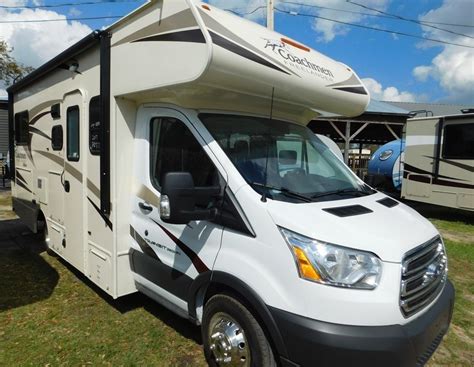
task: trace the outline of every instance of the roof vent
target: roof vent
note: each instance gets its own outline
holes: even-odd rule
[[[391,208],[396,206],[400,203],[392,198],[386,197],[382,199],[377,201],[379,203],[389,208]]]

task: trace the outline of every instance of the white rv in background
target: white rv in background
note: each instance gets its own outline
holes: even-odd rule
[[[113,298],[140,291],[201,327],[205,355],[210,366],[338,366],[342,365],[407,366],[424,365],[448,330],[455,292],[447,277],[445,246],[437,230],[425,219],[401,203],[371,189],[356,177],[305,125],[323,110],[352,117],[361,114],[369,102],[369,94],[353,70],[291,39],[209,5],[188,0],[151,1],[107,29],[87,37],[9,88],[13,208],[33,231],[44,231],[49,249],[65,259]]]

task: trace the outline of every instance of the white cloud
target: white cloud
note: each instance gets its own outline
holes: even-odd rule
[[[430,66],[426,66],[420,65],[422,66],[418,66],[413,69],[413,74],[416,78],[418,80],[422,82],[425,82],[429,77],[432,72],[433,68]]]
[[[64,50],[92,31],[88,26],[76,21],[71,22],[63,21],[58,21],[54,22],[34,23],[0,23],[0,39],[4,40],[14,49],[12,53],[13,57],[18,61],[26,65],[35,67],[39,66]],[[42,19],[65,19],[66,16],[53,11],[38,9],[25,9],[13,12],[5,9],[0,9],[0,16],[1,21],[22,21]]]
[[[423,82],[431,78],[438,82],[443,90],[448,94],[446,99],[462,103],[474,103],[474,49],[450,45],[444,45],[441,52],[435,57],[431,61],[430,65],[420,65],[414,68],[413,74],[419,81]],[[432,10],[419,18],[423,21],[464,24],[473,24],[474,2],[470,1],[452,0],[444,0],[440,7]],[[441,30],[423,26],[424,35],[433,38],[443,39],[447,41],[464,45],[474,47],[474,40],[470,38],[441,31]],[[472,37],[474,37],[474,29],[467,27],[459,27],[443,25],[437,25],[437,27],[443,28]],[[435,47],[434,43],[426,42],[421,45],[424,47]]]
[[[316,19],[312,27],[320,34],[319,41],[329,42],[339,35],[344,35],[348,33],[350,29],[350,27],[346,25],[322,19]],[[328,9],[322,9],[316,12],[318,16],[330,19],[334,19],[341,22],[350,23],[359,23],[368,17],[359,14],[346,12],[342,12]],[[306,3],[319,6],[346,10],[356,12],[364,11],[361,8],[349,3],[345,0],[314,0],[306,2]],[[389,4],[390,0],[367,0],[362,3],[366,6],[378,9],[379,10],[386,10]],[[306,6],[306,10],[311,9]]]
[[[407,91],[399,91],[395,86],[391,86],[384,88],[381,83],[376,80],[372,78],[365,78],[361,80],[369,91],[372,98],[379,100],[397,102],[413,102],[427,99],[426,96],[419,96],[414,94]]]
[[[78,9],[74,7],[71,7],[68,12],[68,15],[73,17],[77,17],[82,14],[82,13],[83,12]]]

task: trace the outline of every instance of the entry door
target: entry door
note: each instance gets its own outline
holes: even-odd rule
[[[204,186],[219,185],[224,189],[226,178],[225,173],[210,152],[208,147],[187,118],[177,111],[164,109],[143,109],[138,118],[136,132],[135,167],[136,191],[132,204],[133,216],[130,230],[132,238],[132,269],[138,276],[138,283],[143,278],[152,283],[158,293],[179,306],[185,306],[187,299],[187,292],[193,279],[211,270],[220,247],[223,227],[210,221],[193,221],[185,225],[174,225],[163,222],[159,214],[159,204],[162,179],[167,172],[176,171],[190,172],[193,177],[195,186]]]
[[[83,186],[83,153],[82,148],[84,129],[82,129],[84,116],[83,105],[83,99],[81,94],[77,93],[65,96],[64,105],[65,129],[65,144],[64,169],[62,181],[63,185],[65,241],[63,245],[63,253],[65,258],[73,265],[80,270],[84,272],[84,247],[83,228],[84,224],[83,207],[84,203]]]

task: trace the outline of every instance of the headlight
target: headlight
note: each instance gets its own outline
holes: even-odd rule
[[[293,253],[300,277],[312,281],[333,286],[362,289],[373,289],[377,287],[381,276],[382,268],[382,264],[379,258],[370,253],[334,245],[306,237],[290,231],[286,229],[280,228],[282,234]]]

